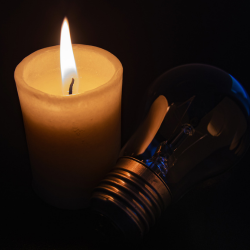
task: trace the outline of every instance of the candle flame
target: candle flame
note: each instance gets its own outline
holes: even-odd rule
[[[62,85],[62,89],[63,95],[68,95],[69,93],[69,88],[72,81],[72,78],[74,78],[73,93],[74,94],[78,93],[78,77],[76,65],[73,52],[70,34],[69,26],[67,18],[65,17],[63,21],[62,27],[61,29],[60,50],[60,65],[61,71]]]

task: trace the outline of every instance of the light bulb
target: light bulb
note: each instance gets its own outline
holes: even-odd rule
[[[250,143],[249,122],[250,100],[247,93],[237,80],[227,73],[215,67],[199,64],[190,64],[175,68],[163,74],[153,83],[145,98],[148,102],[144,105],[148,111],[144,120],[135,133],[121,150],[120,156],[115,167],[101,182],[95,189],[91,201],[92,208],[104,217],[111,221],[128,239],[143,237],[170,203],[179,199],[196,184],[221,173],[238,163],[246,151]]]

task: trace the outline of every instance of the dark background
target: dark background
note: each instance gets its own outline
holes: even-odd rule
[[[105,1],[98,0],[86,1],[38,1],[5,2],[1,7],[1,36],[0,81],[1,85],[0,98],[0,142],[1,156],[0,160],[2,213],[1,219],[0,249],[102,249],[106,247],[117,249],[181,249],[249,249],[250,218],[249,213],[250,186],[249,181],[250,172],[249,167],[250,161],[246,155],[240,164],[223,175],[200,184],[175,205],[171,206],[143,241],[131,246],[124,244],[112,243],[103,239],[99,234],[94,232],[88,209],[79,211],[66,211],[53,208],[42,202],[33,192],[31,186],[31,174],[20,106],[14,80],[14,71],[19,62],[26,56],[39,49],[59,44],[61,24],[65,15],[69,18],[72,42],[97,46],[109,51],[118,57],[124,68],[122,119],[122,145],[129,138],[135,129],[140,111],[138,107],[147,88],[160,74],[176,66],[188,63],[204,63],[216,66],[228,72],[241,82],[250,94],[249,74],[250,42],[249,32],[250,28],[249,16],[250,10],[248,1],[207,0],[203,1],[163,1],[159,0],[143,1],[134,0],[122,1],[113,0]]]

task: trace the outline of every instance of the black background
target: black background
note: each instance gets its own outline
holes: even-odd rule
[[[124,68],[122,115],[122,145],[129,138],[135,129],[139,112],[138,107],[147,88],[155,78],[167,70],[186,63],[204,63],[216,66],[228,72],[241,82],[250,94],[249,74],[250,40],[249,34],[250,28],[249,14],[250,10],[248,1],[207,0],[203,1],[163,1],[159,0],[143,1],[116,1],[112,0],[106,1],[97,0],[89,1],[40,1],[5,2],[1,7],[1,17],[0,102],[0,136],[1,156],[0,161],[2,206],[0,244],[0,249],[102,249],[106,247],[117,249],[161,249],[249,249],[250,216],[249,161],[247,154],[238,166],[217,178],[209,180],[199,185],[176,204],[170,207],[143,241],[130,246],[122,244],[107,242],[91,229],[92,222],[89,216],[89,210],[73,211],[63,211],[44,204],[33,192],[31,186],[31,174],[20,106],[13,75],[15,68],[24,57],[39,49],[59,44],[61,24],[65,15],[69,18],[72,42],[78,44],[89,44],[108,50],[120,59]]]

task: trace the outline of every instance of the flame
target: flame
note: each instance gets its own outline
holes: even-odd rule
[[[65,17],[63,21],[62,27],[61,29],[60,50],[60,66],[61,70],[62,88],[63,95],[69,95],[69,91],[70,85],[72,81],[72,78],[74,78],[73,91],[72,93],[74,94],[78,93],[78,77],[76,65],[73,52],[70,34],[68,21],[66,17]]]

